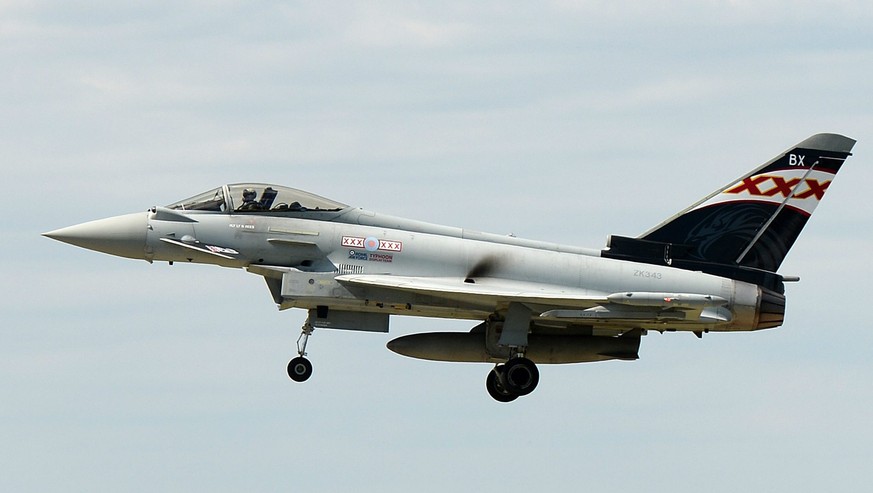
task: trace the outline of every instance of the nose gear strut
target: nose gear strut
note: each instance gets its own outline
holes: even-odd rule
[[[308,340],[314,329],[307,317],[297,341],[298,353],[298,357],[292,358],[288,364],[287,371],[290,378],[297,382],[302,382],[307,380],[312,374],[312,363],[305,357]]]

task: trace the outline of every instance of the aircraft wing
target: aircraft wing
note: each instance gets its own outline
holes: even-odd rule
[[[468,282],[459,277],[422,277],[383,275],[343,275],[335,277],[337,281],[343,284],[362,287],[375,287],[392,290],[471,302],[491,304],[497,302],[520,302],[572,308],[589,308],[609,301],[604,293],[593,293],[589,290],[532,282],[490,278],[476,278],[474,282]]]

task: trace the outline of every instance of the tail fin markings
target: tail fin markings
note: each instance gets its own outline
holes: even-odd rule
[[[836,134],[818,134],[812,136],[750,172],[718,189],[637,238],[612,237],[603,256],[653,263],[664,263],[678,267],[703,271],[756,283],[781,290],[781,279],[775,273],[851,151],[855,140]]]

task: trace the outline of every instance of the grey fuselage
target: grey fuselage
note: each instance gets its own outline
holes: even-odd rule
[[[243,268],[265,277],[279,309],[329,306],[334,310],[480,320],[506,308],[511,299],[469,297],[463,293],[418,293],[373,286],[365,289],[336,280],[346,275],[384,275],[450,279],[475,283],[499,282],[505,284],[547,286],[571,296],[603,297],[620,292],[666,293],[700,293],[728,299],[725,308],[731,315],[722,320],[664,317],[639,316],[592,317],[585,325],[604,334],[622,333],[630,325],[645,330],[738,331],[759,329],[760,288],[752,284],[693,271],[601,257],[601,251],[478,232],[389,216],[354,208],[330,211],[282,212],[223,212],[189,211],[155,208],[141,215],[147,233],[142,258],[151,261],[192,262]],[[540,327],[567,327],[580,324],[579,317],[549,317],[554,305],[531,303]],[[615,305],[623,313],[642,309]]]

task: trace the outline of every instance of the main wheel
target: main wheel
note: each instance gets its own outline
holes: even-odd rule
[[[502,385],[500,375],[503,371],[505,365],[499,365],[489,372],[486,381],[486,388],[491,397],[500,402],[510,402],[516,399],[519,395],[507,391]]]
[[[504,365],[504,372],[502,380],[503,385],[508,392],[521,396],[529,394],[536,388],[539,380],[539,372],[535,364],[530,360],[526,358],[513,358]]]
[[[303,357],[294,357],[289,363],[287,369],[288,374],[291,379],[297,382],[302,382],[307,380],[312,375],[312,365],[310,361]]]

